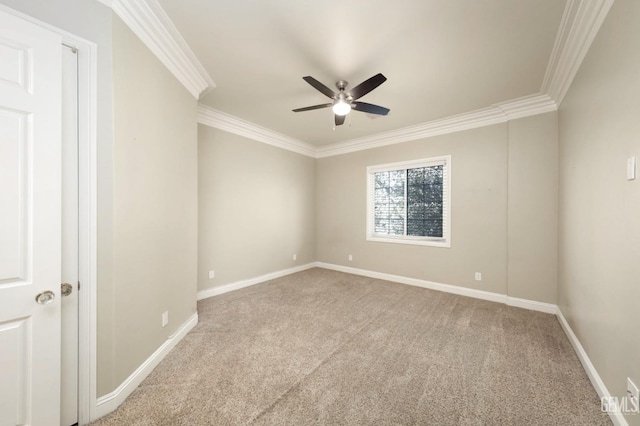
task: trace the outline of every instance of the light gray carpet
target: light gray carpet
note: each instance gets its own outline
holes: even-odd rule
[[[313,269],[202,301],[198,303],[199,323],[115,412],[99,420],[96,425],[303,425],[599,425],[612,424],[600,410],[599,400],[555,316],[475,299],[321,269]]]

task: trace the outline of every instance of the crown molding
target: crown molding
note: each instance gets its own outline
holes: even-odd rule
[[[112,9],[196,99],[215,87],[215,84],[202,65],[165,12],[156,0],[99,0]]]
[[[516,119],[540,114],[557,110],[558,108],[557,102],[547,94],[541,93],[522,97],[500,103],[494,104],[493,107],[499,109],[507,118],[503,121],[508,121]]]
[[[615,0],[568,0],[564,12],[542,85],[541,92],[547,94],[560,106],[582,62],[612,5]]]
[[[566,5],[542,85],[541,93],[511,100],[473,111],[395,130],[318,147],[201,104],[198,107],[198,122],[213,127],[314,158],[321,158],[436,136],[505,122],[515,119],[557,110],[568,90],[584,58],[612,5],[614,0],[568,0]],[[196,99],[216,85],[156,0],[99,0],[114,10],[120,17],[192,94]]]
[[[198,123],[219,129],[284,149],[315,158],[321,158],[338,155],[441,135],[505,122],[515,119],[557,110],[557,105],[548,95],[536,94],[496,104],[491,106],[466,113],[374,135],[318,147],[260,126],[202,104],[198,104]]]
[[[198,123],[222,130],[264,143],[307,156],[315,158],[316,154],[316,147],[308,143],[298,140],[231,115],[199,103],[197,114]]]
[[[416,125],[374,135],[323,146],[317,148],[316,158],[320,158],[338,155],[405,142],[492,125],[509,121],[515,119],[557,110],[557,105],[548,95],[536,94],[496,104],[489,107]]]

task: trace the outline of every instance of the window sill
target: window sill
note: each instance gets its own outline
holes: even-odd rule
[[[450,248],[450,241],[445,239],[417,239],[398,237],[397,238],[391,237],[387,237],[371,235],[368,235],[366,239],[367,241],[378,242],[391,243],[402,244],[417,245]]]

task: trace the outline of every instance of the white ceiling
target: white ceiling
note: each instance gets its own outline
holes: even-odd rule
[[[215,82],[217,87],[201,99],[201,103],[289,136],[318,146],[375,134],[470,111],[497,103],[540,92],[542,83],[565,6],[565,0],[407,0],[394,2],[375,0],[243,0],[229,1],[193,0],[158,0],[161,5]],[[331,109],[294,113],[292,109],[330,101],[301,79],[309,74],[333,89],[336,80],[347,79],[352,87],[379,72],[383,73],[389,80],[360,100],[391,108],[389,116],[371,119],[367,114],[352,112],[343,126],[334,129]]]

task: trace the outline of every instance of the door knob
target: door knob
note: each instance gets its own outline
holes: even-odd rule
[[[51,303],[55,299],[55,295],[56,294],[51,291],[46,291],[39,293],[35,298],[36,302],[43,305]]]
[[[68,296],[72,293],[73,287],[71,284],[67,283],[62,283],[61,286],[61,292],[62,296]]]

